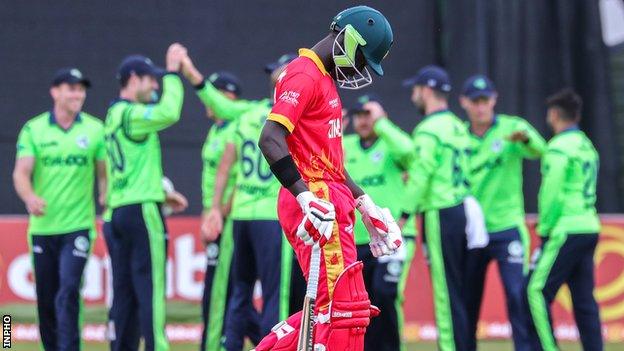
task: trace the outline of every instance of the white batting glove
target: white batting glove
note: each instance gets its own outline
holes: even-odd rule
[[[387,208],[382,209],[373,203],[371,198],[366,194],[356,198],[356,207],[362,216],[362,220],[369,233],[370,239],[370,245],[371,251],[375,257],[393,254],[402,244],[402,239],[400,230],[390,212]]]
[[[297,229],[297,236],[307,245],[314,245],[317,241],[321,247],[331,238],[332,233],[336,216],[335,208],[333,204],[325,200],[317,198],[311,191],[306,191],[299,194],[296,198],[302,209],[304,215],[302,220]]]

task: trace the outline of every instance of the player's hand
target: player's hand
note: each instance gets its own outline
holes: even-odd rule
[[[509,141],[516,142],[520,142],[527,143],[529,140],[527,133],[524,131],[518,131],[514,132],[507,138]]]
[[[214,242],[218,238],[222,231],[223,227],[223,216],[221,212],[218,208],[212,208],[209,212],[205,212],[202,216],[202,221],[200,230],[205,243]]]
[[[172,209],[173,213],[179,213],[185,210],[188,206],[188,201],[185,196],[178,192],[174,190],[174,191],[167,193],[166,196],[165,203]]]
[[[333,230],[336,214],[335,209],[333,204],[325,200],[317,198],[311,191],[306,191],[299,194],[296,198],[303,211],[303,218],[297,229],[297,236],[307,245],[312,245],[318,242],[321,247],[331,238]]]
[[[181,71],[185,78],[193,85],[199,85],[204,81],[204,77],[194,65],[193,61],[188,54],[182,59],[181,67]]]
[[[166,58],[166,69],[172,72],[176,72],[180,71],[182,64],[183,59],[188,56],[187,51],[185,47],[178,43],[174,43],[169,46],[167,51]]]
[[[362,216],[362,220],[369,233],[370,239],[370,245],[371,251],[375,257],[393,254],[402,245],[402,239],[400,230],[394,219],[387,208],[382,209],[375,205],[370,197],[366,194],[356,198],[356,207]]]
[[[104,208],[105,207],[107,206],[106,199],[106,193],[99,193],[98,198],[98,202],[100,206]]]
[[[41,216],[45,214],[46,201],[34,194],[30,195],[27,199],[26,197],[25,203],[28,213],[35,216]]]
[[[363,105],[363,109],[369,113],[371,117],[373,122],[375,122],[380,119],[382,118],[386,118],[387,117],[387,113],[386,112],[381,105],[381,104],[376,101],[369,101]]]

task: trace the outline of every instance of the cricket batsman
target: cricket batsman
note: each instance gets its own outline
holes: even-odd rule
[[[543,351],[552,351],[559,350],[553,332],[550,314],[550,307],[559,289],[564,283],[568,285],[572,299],[574,315],[584,351],[603,351],[603,344],[599,311],[593,292],[595,284],[594,275],[594,255],[600,230],[600,223],[595,206],[596,200],[596,186],[599,164],[599,156],[591,141],[578,127],[581,117],[582,99],[569,88],[558,92],[547,99],[547,122],[552,128],[555,135],[548,143],[541,165],[542,181],[538,197],[538,216],[537,231],[542,239],[541,252],[528,282],[528,299],[531,314]]]
[[[476,333],[487,269],[490,262],[496,261],[505,292],[508,314],[513,334],[514,348],[518,351],[531,351],[530,328],[530,318],[527,313],[525,276],[528,272],[529,235],[526,227],[522,186],[523,159],[539,159],[545,150],[546,142],[534,128],[525,120],[520,117],[494,113],[497,100],[497,92],[493,82],[488,77],[476,74],[465,81],[460,98],[460,102],[469,119],[471,147],[469,176],[472,193],[482,206],[490,239],[486,247],[469,250],[465,267],[465,292],[469,326],[469,350],[476,350]]]
[[[412,88],[412,100],[425,117],[416,127],[413,133],[413,138],[416,154],[409,173],[407,213],[423,212],[423,221],[424,233],[423,244],[429,263],[434,299],[434,309],[438,334],[439,349],[443,351],[462,351],[468,349],[468,323],[466,307],[464,301],[465,287],[463,274],[468,246],[483,246],[487,244],[487,235],[481,211],[475,199],[468,196],[468,156],[470,144],[468,129],[460,119],[448,109],[448,95],[451,90],[450,80],[445,70],[433,65],[422,68],[415,77],[406,80],[403,85]]]
[[[249,335],[256,345],[261,336],[267,334],[278,321],[288,316],[289,308],[290,282],[293,252],[282,238],[282,230],[277,219],[277,198],[279,183],[271,172],[257,145],[262,127],[271,109],[270,100],[225,100],[194,66],[189,58],[183,65],[183,73],[196,87],[201,99],[207,107],[230,118],[233,130],[229,138],[224,141],[224,149],[218,167],[214,184],[211,208],[206,218],[209,224],[206,239],[212,242],[225,239],[223,220],[225,214],[222,204],[226,199],[229,174],[233,168],[236,174],[230,215],[233,236],[232,266],[231,270],[232,294],[229,300],[225,321],[223,346],[227,351],[242,350],[245,336]],[[267,70],[273,86],[284,66],[297,56],[288,54],[283,56]],[[257,279],[261,282],[263,306],[259,315],[252,306],[253,290]],[[254,333],[250,335],[250,326],[255,326]],[[207,329],[211,329],[215,326],[211,323]],[[232,111],[240,113],[237,117]]]
[[[365,331],[370,319],[379,310],[371,306],[362,278],[362,263],[357,261],[357,252],[353,236],[354,210],[359,210],[371,236],[371,249],[375,256],[395,253],[402,243],[401,233],[388,210],[379,208],[350,178],[343,165],[342,128],[342,105],[336,86],[348,89],[357,89],[373,83],[368,68],[383,76],[381,62],[388,53],[393,41],[391,26],[381,12],[366,6],[357,6],[342,11],[333,18],[329,34],[311,49],[300,49],[298,58],[292,61],[278,77],[274,98],[274,104],[260,136],[259,145],[274,175],[282,185],[278,199],[278,211],[279,221],[289,242],[293,247],[307,280],[311,278],[310,260],[314,246],[320,247],[321,259],[313,327],[313,343],[316,350],[363,350]],[[299,312],[274,327],[255,350],[295,350],[303,313]]]
[[[150,59],[139,55],[132,55],[123,60],[119,68],[118,77],[120,85],[119,98],[113,102],[109,108],[105,124],[105,138],[107,150],[107,170],[109,186],[108,205],[111,209],[111,239],[108,248],[111,255],[114,301],[110,312],[109,333],[111,341],[111,350],[138,350],[140,336],[144,339],[145,350],[170,350],[165,333],[165,295],[167,244],[167,232],[161,209],[165,196],[162,179],[161,151],[158,132],[179,121],[183,98],[183,85],[177,73],[186,54],[186,49],[178,43],[169,46],[166,57],[166,71],[154,65]],[[157,78],[161,76],[163,81],[162,96],[156,104],[153,97],[159,86]]]
[[[39,328],[42,350],[81,350],[81,316],[82,306],[80,291],[83,271],[90,253],[95,234],[95,203],[93,191],[97,172],[100,204],[106,196],[104,129],[101,120],[81,110],[91,83],[76,67],[58,70],[53,79],[50,90],[53,101],[53,108],[29,120],[18,135],[16,159],[13,177],[16,192],[24,202],[29,214],[28,239],[34,271]]]
[[[378,205],[390,208],[393,216],[401,216],[402,202],[409,200],[401,197],[405,192],[404,174],[408,170],[413,157],[413,144],[410,136],[393,123],[388,117],[381,104],[380,98],[372,93],[359,97],[356,106],[350,110],[355,134],[345,136],[343,141],[345,153],[345,167],[354,180]],[[404,350],[405,346],[402,341],[404,291],[410,266],[415,250],[415,230],[414,216],[403,226],[404,243],[395,255],[376,257],[370,253],[368,232],[363,222],[357,220],[354,228],[355,242],[357,246],[358,258],[364,263],[363,274],[366,288],[370,295],[371,303],[380,308],[381,312],[377,318],[372,319],[365,336],[365,351],[393,351]]]

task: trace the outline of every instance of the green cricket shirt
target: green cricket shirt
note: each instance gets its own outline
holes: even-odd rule
[[[346,135],[343,139],[343,146],[345,154],[345,167],[352,178],[373,200],[380,207],[388,207],[395,218],[399,219],[406,197],[406,185],[403,181],[403,174],[408,168],[413,159],[413,145],[410,136],[386,118],[382,118],[375,123],[374,130],[378,138],[370,147],[364,148],[360,137],[356,134]],[[367,244],[369,240],[368,232],[358,211],[354,229],[355,241],[357,245]],[[405,236],[414,236],[416,229],[412,215],[402,231]]]
[[[149,202],[164,202],[165,194],[162,185],[162,178],[161,149],[158,135],[158,131],[165,129],[179,120],[183,101],[183,87],[180,78],[175,74],[168,74],[163,77],[163,84],[162,95],[158,103],[152,104],[146,104],[124,100],[118,100],[111,105],[108,111],[105,123],[105,138],[107,153],[107,166],[109,201],[109,207],[113,209],[125,205]]]
[[[575,127],[558,134],[549,141],[546,152],[542,161],[542,182],[538,197],[538,222],[537,231],[542,236],[548,236],[557,233],[573,234],[588,233],[598,233],[600,229],[600,223],[595,206],[596,198],[596,185],[599,166],[599,156],[592,143],[582,131]]]
[[[519,117],[499,114],[495,116],[492,125],[482,137],[471,133],[471,144],[469,181],[472,193],[479,202],[483,210],[488,232],[493,233],[516,227],[525,221],[523,190],[522,192],[523,176],[522,172],[523,164],[523,159],[538,159],[546,149],[546,142],[536,130],[525,120]],[[528,143],[514,142],[507,139],[514,133],[520,131],[524,131],[528,138]]]
[[[84,112],[80,112],[71,126],[66,131],[58,125],[52,112],[45,112],[33,118],[26,123],[20,132],[17,143],[17,158],[33,157],[35,161],[32,176],[32,184],[34,193],[46,201],[45,214],[41,216],[30,216],[28,233],[39,235],[63,234],[75,231],[94,228],[95,222],[94,186],[97,161],[103,161],[105,156],[103,124],[100,120]]]
[[[470,144],[470,139],[468,130],[464,123],[454,114],[448,110],[443,110],[427,115],[423,121],[418,124],[412,135],[415,149],[415,157],[410,168],[407,193],[410,200],[406,203],[404,212],[411,213],[452,207],[462,203],[468,192],[467,176],[469,172],[468,163],[468,156]]]
[[[223,121],[221,125],[213,124],[210,129],[202,149],[203,170],[202,171],[202,200],[204,209],[208,209],[212,207],[212,203],[214,192],[214,187],[219,165],[225,149],[226,144],[232,140],[234,134],[235,126],[234,122]],[[226,204],[231,195],[236,177],[236,172],[237,168],[233,167],[230,171],[226,189],[225,190],[222,202]]]

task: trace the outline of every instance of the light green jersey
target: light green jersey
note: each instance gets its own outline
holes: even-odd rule
[[[546,142],[536,130],[525,120],[519,117],[499,114],[495,116],[492,125],[482,137],[471,133],[471,144],[469,181],[472,193],[481,205],[485,216],[486,226],[489,233],[497,232],[523,225],[525,218],[523,193],[522,189],[523,179],[522,169],[524,158],[531,159],[538,159],[546,149]],[[510,141],[509,137],[515,132],[524,131],[529,139],[527,143]]]
[[[583,132],[576,128],[572,128],[558,134],[549,141],[547,149],[542,161],[542,181],[538,198],[538,206],[539,214],[537,231],[542,236],[548,236],[555,233],[575,234],[586,233],[598,233],[600,229],[600,223],[595,206],[596,198],[596,186],[599,164],[599,156],[592,143]]]
[[[216,180],[217,171],[227,143],[231,141],[234,135],[235,123],[224,121],[221,125],[213,124],[210,129],[202,149],[203,170],[202,171],[202,200],[204,209],[208,209],[212,207],[212,203],[214,192],[214,187]],[[226,189],[225,190],[222,202],[226,204],[232,193],[233,188],[237,173],[237,168],[233,167],[230,171]]]
[[[410,168],[407,193],[410,200],[406,205],[405,212],[410,213],[441,209],[455,206],[463,202],[468,193],[467,177],[469,172],[468,165],[468,156],[470,144],[469,133],[464,123],[454,114],[446,109],[429,115],[414,129],[413,138],[415,149],[415,157]]]
[[[237,151],[237,162],[238,172],[235,186],[231,217],[236,220],[277,220],[277,200],[280,184],[274,176],[269,166],[257,145],[264,124],[271,108],[268,100],[254,102],[255,106],[242,115],[238,120],[233,140]]]
[[[351,177],[373,200],[379,207],[388,207],[396,220],[400,217],[403,205],[406,200],[405,184],[403,180],[403,173],[407,171],[413,158],[413,145],[410,136],[395,125],[389,119],[384,118],[377,121],[373,127],[378,138],[369,148],[364,148],[360,137],[355,134],[343,136],[343,147],[345,155],[345,167]],[[357,245],[367,244],[369,240],[368,232],[361,220],[359,212],[356,212],[357,219],[354,228],[355,241]],[[412,215],[403,229],[403,235],[408,236],[414,236],[416,230]]]
[[[152,104],[145,104],[123,100],[116,101],[109,108],[105,124],[105,137],[107,152],[107,165],[109,200],[109,207],[113,209],[121,206],[146,202],[163,202],[165,198],[162,182],[161,148],[157,132],[164,129],[179,121],[183,99],[183,87],[180,78],[174,74],[168,74],[163,77],[163,93],[158,103]]]
[[[63,234],[75,231],[94,228],[95,222],[94,180],[96,173],[96,161],[103,161],[105,156],[103,124],[100,120],[84,112],[80,112],[73,124],[66,131],[57,124],[53,113],[45,112],[33,118],[26,123],[20,132],[17,143],[17,158],[33,157],[35,161],[32,176],[32,184],[34,193],[46,201],[45,214],[41,216],[30,216],[28,233],[39,235]]]

